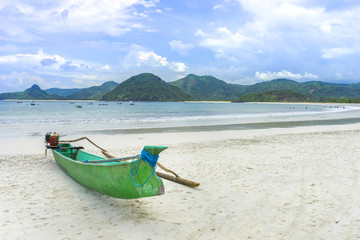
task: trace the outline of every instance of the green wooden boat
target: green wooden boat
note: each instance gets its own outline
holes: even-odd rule
[[[67,174],[78,182],[87,187],[102,194],[117,198],[130,199],[162,195],[165,191],[164,185],[162,179],[157,176],[153,166],[151,166],[146,156],[142,155],[132,157],[117,159],[109,159],[88,153],[67,143],[60,143],[58,148],[52,149],[53,155],[58,164]],[[158,146],[144,146],[145,153],[149,153],[153,156],[158,156],[160,152],[167,148]]]

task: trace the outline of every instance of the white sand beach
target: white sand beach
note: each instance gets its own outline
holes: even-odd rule
[[[83,187],[69,177],[58,167],[51,154],[44,158],[43,136],[17,140],[1,140],[0,159],[0,187],[1,191],[0,212],[0,239],[171,239],[360,239],[360,124],[282,128],[250,130],[118,135],[99,135],[87,136],[114,155],[123,156],[138,154],[144,145],[165,145],[170,148],[161,153],[159,162],[178,173],[181,177],[200,182],[200,187],[194,189],[164,180],[166,193],[162,196],[135,200],[123,200],[104,196]],[[96,148],[85,142],[80,144],[91,152],[100,154]]]

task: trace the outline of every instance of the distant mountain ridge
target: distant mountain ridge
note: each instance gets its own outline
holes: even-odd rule
[[[118,85],[115,89],[108,93],[103,96],[102,100],[113,101],[179,101],[192,100],[192,96],[183,92],[178,88],[167,83],[159,77],[151,73],[143,73],[138,75],[137,75],[130,78]]]
[[[360,83],[350,84],[340,84],[315,81],[300,83],[293,80],[285,79],[274,79],[274,80],[257,83],[253,85],[247,85],[229,84],[223,81],[210,76],[199,76],[192,74],[190,74],[184,78],[168,83],[178,87],[185,92],[190,94],[197,100],[233,100],[245,95],[253,93],[257,93],[276,90],[290,90],[307,95],[310,99],[319,100],[323,98],[356,98],[360,97]]]
[[[6,93],[0,94],[0,99],[13,99],[32,100],[59,100],[63,99],[62,97],[55,95],[50,94],[42,90],[41,89],[38,85],[35,84],[31,87],[22,92]]]
[[[312,98],[318,99],[323,98],[333,98],[331,97],[340,98],[353,98],[360,97],[360,83],[352,84],[340,84],[315,81],[300,83],[292,80],[286,79],[275,79],[275,80],[264,82],[259,83],[249,86],[244,95],[246,94],[274,90],[281,90],[286,89],[305,94]]]
[[[87,88],[82,88],[84,89],[79,88],[67,89],[56,88],[52,88],[45,90],[44,91],[51,94],[61,96],[71,100],[100,100],[103,96],[105,94],[116,88],[119,84],[113,81],[109,81],[99,86],[94,86]]]
[[[168,83],[179,88],[183,91],[193,96],[194,99],[199,100],[229,100],[234,99],[238,97],[244,93],[246,86],[239,85],[233,84],[229,84],[212,76],[198,76],[194,74],[189,74],[184,78]]]
[[[116,88],[119,84],[113,81],[108,81],[110,82],[106,82],[100,86],[94,86],[89,88],[81,89],[66,97],[69,99],[76,100],[101,100],[104,95],[105,94],[111,91]]]
[[[286,89],[281,89],[283,90],[270,90],[262,92],[252,93],[244,95],[235,100],[234,102],[311,102],[311,98],[305,94]]]
[[[199,101],[233,101],[247,95],[255,93],[263,93],[263,95],[251,95],[252,100],[256,96],[261,98],[265,98],[265,95],[294,100],[298,97],[312,101],[324,101],[331,98],[335,101],[341,101],[341,99],[360,99],[360,83],[348,84],[341,84],[316,81],[306,82],[300,83],[293,80],[285,79],[276,79],[249,85],[229,84],[224,81],[211,76],[198,76],[194,74],[190,74],[185,77],[173,82],[166,82],[159,77],[151,73],[143,73],[134,76],[119,84],[112,81],[104,83],[100,86],[96,86],[80,89],[54,89],[42,90],[36,84],[22,92],[8,93],[0,94],[0,99],[24,99],[35,100],[39,99],[46,100],[54,99],[59,100],[96,100],[119,101],[186,101],[190,100]],[[291,92],[268,92],[271,91],[279,91],[281,90],[290,90]]]
[[[52,95],[63,96],[61,97],[66,97],[82,89],[80,88],[65,89],[59,88],[52,88],[48,89],[45,89],[44,91]]]
[[[8,99],[31,100],[101,100],[104,94],[105,94],[117,87],[119,84],[113,81],[108,81],[110,82],[106,82],[100,86],[95,86],[87,88],[79,89],[67,89],[53,88],[45,90],[42,90],[39,86],[35,84],[31,87],[22,92],[4,93],[0,94],[0,99]]]

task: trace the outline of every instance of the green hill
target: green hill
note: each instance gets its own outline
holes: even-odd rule
[[[350,84],[349,87],[351,87],[353,89],[360,89],[360,82],[358,83]]]
[[[317,99],[324,98],[353,98],[360,97],[360,88],[356,88],[356,84],[337,84],[322,82],[306,82],[302,84],[305,92],[309,93],[312,97]]]
[[[29,88],[22,92],[6,93],[0,94],[0,99],[12,99],[31,100],[59,100],[63,99],[62,97],[54,95],[52,95],[42,90],[41,89],[38,85],[34,84],[31,88]]]
[[[61,97],[66,97],[72,94],[73,94],[78,91],[82,89],[78,88],[67,89],[57,88],[51,88],[49,89],[45,89],[44,91],[50,94],[54,95],[63,96]]]
[[[73,100],[100,100],[104,94],[109,92],[118,86],[118,83],[112,81],[104,83],[100,86],[95,86],[88,88],[80,89],[76,89],[75,93],[67,95],[69,93],[74,92],[75,89],[64,89],[56,88],[46,90],[42,90],[39,86],[35,84],[30,88],[22,92],[6,93],[0,94],[0,99],[11,99],[34,100],[68,100],[66,99]],[[55,94],[51,94],[48,92],[57,92],[63,96],[60,96]]]
[[[258,93],[251,93],[240,97],[236,100],[233,102],[307,102],[312,101],[310,97],[306,95],[301,93],[295,92],[291,90],[283,89],[285,90],[271,90]]]
[[[103,96],[103,100],[112,101],[183,101],[192,99],[190,95],[183,92],[178,88],[167,83],[157,76],[153,74],[149,73],[144,73],[137,75],[130,78],[118,85],[115,89],[108,93]]]
[[[236,98],[243,94],[246,90],[246,86],[239,85],[233,84],[229,84],[212,76],[198,76],[193,74],[189,74],[184,78],[168,83],[179,88],[183,91],[193,96],[197,100],[231,100]]]
[[[300,83],[289,79],[274,79],[274,80],[257,83],[253,85],[246,85],[230,84],[211,76],[198,76],[190,73],[187,77],[168,83],[178,87],[183,91],[192,95],[195,100],[233,100],[251,93],[261,93],[266,91],[289,90],[305,95],[312,99],[312,101],[318,101],[325,98],[360,98],[360,83],[352,84],[339,84],[316,81]]]
[[[106,82],[100,86],[95,86],[87,88],[81,89],[72,94],[67,96],[67,99],[74,100],[101,100],[104,95],[109,92],[115,89],[119,84],[113,81],[108,81],[110,82]]]
[[[309,82],[299,83],[295,81],[286,79],[277,79],[273,80],[259,83],[249,86],[245,92],[245,94],[260,92],[275,90],[291,90],[300,93],[308,95],[315,100],[318,100],[322,98],[353,98],[360,97],[360,84],[341,84],[329,83],[317,81],[313,81]]]
[[[245,93],[246,94],[260,92],[275,90],[279,90],[286,89],[296,91],[300,88],[301,88],[301,84],[295,81],[287,79],[274,79],[274,80],[257,83],[253,85],[247,86]]]

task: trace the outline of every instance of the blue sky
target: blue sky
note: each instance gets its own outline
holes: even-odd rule
[[[300,82],[311,81],[324,81],[342,83],[360,82],[360,1],[306,0],[144,0],[36,0],[1,0],[0,5],[0,92],[21,91],[36,83],[43,89],[54,87],[68,88],[98,85],[110,80],[121,82],[134,75],[145,72],[154,73],[166,81],[174,81],[192,73],[199,75],[211,75],[227,82],[247,85],[278,78],[289,78]]]

